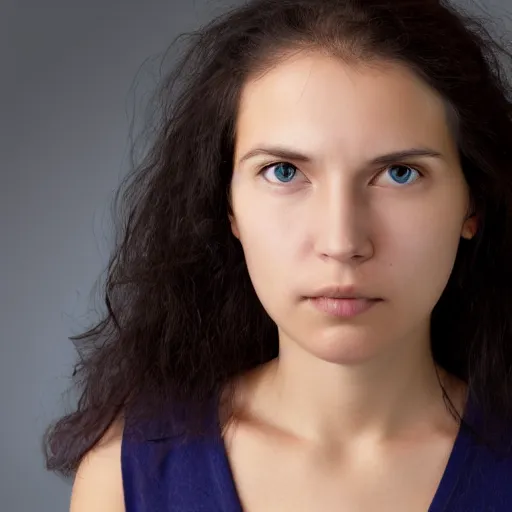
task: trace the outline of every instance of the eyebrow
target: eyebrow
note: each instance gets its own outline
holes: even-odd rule
[[[382,155],[370,160],[369,165],[382,165],[394,163],[398,161],[410,158],[428,157],[433,158],[442,158],[442,154],[432,149],[424,147],[420,147],[396,151]],[[303,162],[311,162],[313,158],[305,154],[280,146],[266,146],[253,149],[240,158],[239,163],[241,163],[259,155],[266,155],[291,160]]]

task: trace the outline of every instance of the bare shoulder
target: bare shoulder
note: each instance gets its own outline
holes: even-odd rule
[[[71,500],[70,512],[90,512],[94,511],[125,512],[121,466],[121,448],[124,422],[119,418],[109,429],[98,444],[84,457],[78,468],[73,485]]]

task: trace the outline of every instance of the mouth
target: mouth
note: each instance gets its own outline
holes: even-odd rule
[[[383,300],[381,299],[361,297],[340,296],[342,297],[322,296],[308,297],[308,302],[313,305],[315,309],[326,315],[341,318],[352,318],[360,315],[370,310],[377,304]]]
[[[382,300],[381,298],[375,297],[356,289],[356,286],[347,286],[343,287],[339,286],[329,286],[317,290],[308,297],[307,298],[315,299],[320,298],[340,299],[347,300],[366,300],[370,301],[377,300]]]
[[[383,299],[375,296],[352,285],[353,286],[328,286],[318,289],[309,296],[304,297],[316,310],[328,316],[342,318],[352,318],[362,314],[370,310],[378,303],[383,301]]]

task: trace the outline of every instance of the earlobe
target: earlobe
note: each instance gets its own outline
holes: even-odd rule
[[[477,230],[477,228],[478,224],[476,215],[473,215],[467,219],[464,223],[461,234],[462,237],[469,240],[473,238]]]
[[[231,230],[234,236],[238,239],[240,239],[240,236],[236,220],[235,220],[234,216],[230,215],[229,216],[229,220],[231,228]]]

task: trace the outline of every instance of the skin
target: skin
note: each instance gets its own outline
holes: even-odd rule
[[[389,509],[402,510],[425,510],[434,495],[458,429],[444,405],[430,350],[430,317],[452,271],[461,236],[470,239],[476,231],[476,218],[468,216],[471,201],[443,100],[406,67],[395,63],[351,66],[325,54],[305,53],[288,58],[265,74],[245,83],[238,114],[231,198],[233,211],[231,229],[242,245],[253,285],[266,311],[278,326],[280,356],[239,380],[237,437],[227,445],[240,496],[248,510],[289,509],[276,507],[277,494],[294,510],[310,510],[320,491],[326,498],[322,510],[339,510],[340,502],[365,511],[355,489],[362,489],[361,482],[382,481],[382,468],[411,479],[411,497],[405,497],[403,479]],[[313,307],[306,298],[326,286],[353,286],[365,296],[384,299],[369,310],[351,319],[329,316]],[[464,412],[466,385],[437,368],[441,378],[460,413]],[[377,157],[413,148],[429,149],[438,156],[409,156],[375,164]],[[311,491],[318,479],[295,470],[306,465],[324,476],[316,492]],[[351,489],[340,490],[339,475],[359,474]],[[281,465],[297,477],[280,479],[268,469]],[[313,462],[328,453],[330,471],[326,474]],[[422,457],[423,470],[412,470],[411,452]],[[304,156],[288,156],[260,149],[273,146]],[[393,495],[393,484],[388,482],[387,496]],[[260,466],[254,464],[255,459],[268,461]]]
[[[90,451],[84,458],[79,467],[74,480],[70,505],[70,512],[90,512],[94,511],[125,512],[121,466],[121,454],[122,434],[124,425],[122,418],[118,418],[95,448]]]
[[[261,78],[248,81],[243,91],[238,116],[231,197],[233,209],[231,229],[242,245],[253,284],[264,307],[279,327],[280,357],[237,378],[236,422],[225,428],[225,445],[244,511],[414,511],[426,511],[442,476],[458,428],[444,406],[429,349],[429,317],[451,273],[460,237],[471,238],[476,230],[476,218],[467,218],[469,195],[441,99],[407,69],[396,64],[352,67],[321,54],[298,54],[273,68]],[[124,511],[120,458],[123,423],[121,418],[81,463],[72,489],[71,512]],[[317,311],[304,297],[327,285],[355,285],[361,293],[384,300],[352,320],[331,317]],[[410,157],[385,164],[370,163],[378,156],[414,147],[429,148],[442,157]],[[241,161],[248,151],[276,144],[308,156],[308,161],[262,154]],[[460,412],[464,409],[465,385],[439,369],[443,382]],[[276,167],[260,173],[264,166],[284,161],[296,167],[291,181],[284,184],[277,179]],[[394,182],[389,168],[400,164],[415,169],[405,185]]]

